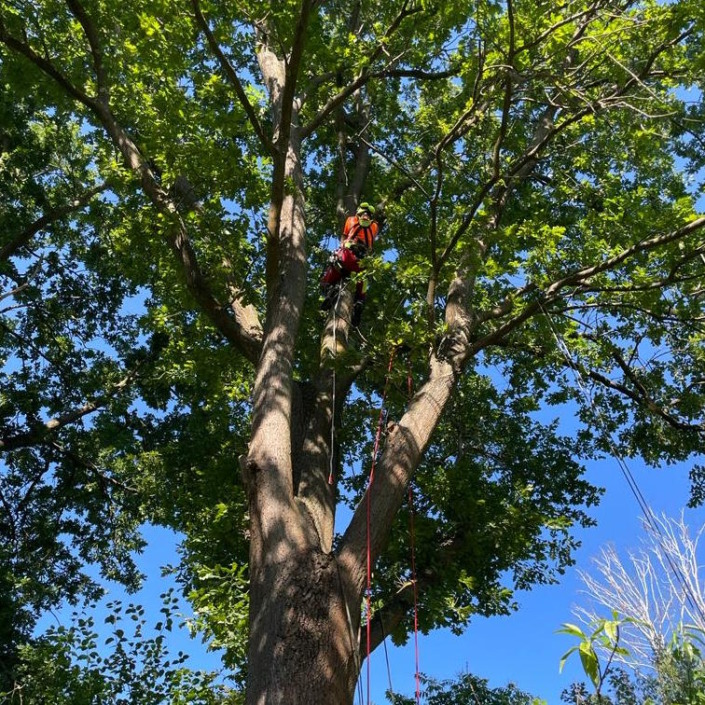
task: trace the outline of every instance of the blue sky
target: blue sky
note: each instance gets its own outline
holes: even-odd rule
[[[574,644],[570,637],[554,633],[564,621],[577,621],[572,611],[575,604],[585,604],[577,569],[587,569],[602,546],[613,542],[621,555],[638,547],[642,538],[641,511],[615,460],[608,458],[588,465],[588,479],[607,490],[600,505],[591,511],[598,523],[597,527],[579,532],[583,545],[577,553],[577,565],[569,571],[559,585],[541,587],[518,596],[522,609],[509,617],[478,618],[462,636],[454,636],[447,629],[420,636],[420,670],[438,679],[452,678],[465,669],[488,680],[493,688],[511,683],[552,705],[560,704],[560,693],[575,680],[585,680],[577,658],[569,660],[562,674],[558,673],[560,657]],[[692,464],[682,464],[658,470],[646,467],[637,461],[628,461],[629,467],[655,513],[677,517],[688,501],[689,491],[688,473]],[[126,596],[116,587],[105,600],[117,598],[144,604],[156,621],[161,604],[159,596],[168,586],[159,576],[159,566],[177,561],[175,536],[166,530],[151,527],[146,534],[150,544],[138,560],[141,569],[149,575],[144,588],[138,595]],[[388,644],[392,682],[395,691],[411,697],[414,693],[414,650],[412,641],[401,650]],[[218,654],[208,654],[197,639],[191,639],[183,629],[169,634],[170,645],[175,651],[182,649],[193,655],[188,664],[193,668],[218,669]],[[371,664],[372,702],[381,705],[387,702],[383,695],[389,684],[384,649],[380,647],[373,655]],[[686,519],[693,528],[705,524],[705,508],[686,511]],[[70,609],[57,616],[64,625],[70,621]],[[184,614],[188,614],[189,605],[183,605]],[[99,614],[96,621],[101,625],[103,616]],[[54,618],[48,618],[43,624],[54,622]]]
[[[442,632],[420,637],[420,670],[437,678],[451,678],[464,669],[487,679],[494,688],[512,681],[523,690],[544,699],[551,705],[560,703],[560,693],[575,680],[585,680],[577,658],[570,660],[559,675],[559,659],[576,642],[569,637],[555,633],[562,623],[578,621],[572,613],[574,605],[586,603],[577,569],[588,569],[592,558],[597,556],[602,546],[612,542],[623,557],[628,549],[637,549],[643,536],[641,525],[642,513],[615,460],[610,458],[588,465],[588,479],[607,490],[600,505],[591,512],[598,522],[597,527],[579,532],[583,544],[576,556],[578,564],[565,575],[560,585],[540,587],[531,592],[519,594],[520,611],[510,616],[476,620],[461,638]],[[692,464],[682,464],[658,470],[646,467],[637,461],[628,461],[629,468],[654,512],[677,517],[688,501],[689,493],[688,473]],[[405,649],[391,656],[394,689],[410,696],[414,693],[413,650]],[[384,654],[374,654],[373,669],[377,682],[383,679],[382,693],[387,683]],[[691,526],[701,526],[705,521],[705,508],[686,511],[686,519]],[[385,701],[377,695],[374,701],[379,705]]]

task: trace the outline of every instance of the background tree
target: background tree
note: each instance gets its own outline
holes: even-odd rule
[[[482,703],[486,705],[539,705],[544,702],[518,689],[515,685],[511,683],[504,687],[490,688],[487,681],[467,673],[462,673],[456,679],[440,681],[430,678],[423,678],[423,696],[428,705],[463,705],[467,703]],[[412,705],[417,701],[397,695],[389,698],[392,705]]]
[[[107,604],[111,611],[106,621],[110,625],[107,638],[104,631],[96,627],[95,620],[84,612],[73,614],[70,626],[52,626],[31,644],[23,644],[20,649],[21,660],[13,690],[7,693],[0,693],[3,703],[29,705],[49,702],[53,705],[91,705],[104,702],[116,705],[131,705],[135,703],[168,703],[172,705],[238,705],[244,701],[241,694],[219,683],[218,673],[191,670],[187,664],[189,656],[182,651],[175,653],[169,649],[168,638],[179,616],[176,610],[179,600],[169,591],[161,595],[162,601],[158,622],[150,624],[142,606],[114,601]]]
[[[678,519],[652,516],[649,521],[644,520],[644,544],[639,550],[630,552],[626,561],[621,558],[613,546],[606,546],[594,561],[593,571],[579,570],[590,603],[575,610],[583,620],[594,621],[598,611],[606,608],[635,620],[629,629],[625,630],[623,637],[633,657],[650,663],[679,630],[679,625],[687,624],[705,633],[705,601],[703,593],[702,559],[699,554],[699,542],[704,526],[696,531],[694,537],[682,514]]]
[[[591,523],[584,509],[598,500],[577,461],[609,448],[573,378],[575,368],[587,379],[622,452],[658,463],[684,459],[703,448],[702,229],[705,219],[696,209],[702,163],[703,8],[692,0],[671,3],[595,0],[554,7],[541,2],[317,2],[113,2],[109,0],[3,0],[0,21],[3,144],[2,237],[3,313],[2,559],[10,667],[39,610],[96,588],[80,567],[97,561],[105,574],[135,583],[129,552],[139,546],[138,524],[148,519],[185,533],[180,578],[186,591],[217,606],[203,626],[218,637],[230,607],[238,615],[244,598],[233,577],[247,563],[249,614],[247,702],[350,702],[364,650],[357,649],[369,554],[375,563],[371,648],[388,632],[404,640],[416,587],[423,630],[449,624],[460,631],[474,614],[505,613],[516,607],[514,591],[555,580],[572,560],[572,527]],[[387,223],[378,258],[370,263],[364,346],[349,327],[349,291],[324,321],[317,309],[317,284],[326,238],[363,197],[376,200]],[[371,489],[356,468],[372,449],[374,422],[385,387],[389,423]],[[404,497],[413,478],[417,499],[417,579],[410,580]],[[567,438],[540,408],[572,401],[580,403],[581,432]],[[230,664],[245,667],[236,639],[228,636]],[[353,510],[346,526],[334,523],[344,502]],[[403,347],[410,351],[389,368],[390,353]],[[694,501],[703,496],[697,471]]]
[[[651,517],[644,521],[645,535],[644,545],[639,551],[629,552],[628,561],[623,561],[612,546],[604,548],[595,563],[593,572],[580,571],[589,601],[587,605],[577,608],[576,612],[586,623],[597,623],[599,612],[607,610],[621,617],[620,641],[625,648],[624,654],[614,653],[614,660],[627,664],[651,695],[662,703],[697,702],[696,694],[702,693],[704,675],[702,649],[705,632],[705,602],[703,598],[702,562],[698,548],[702,527],[692,536],[682,514],[679,519]]]

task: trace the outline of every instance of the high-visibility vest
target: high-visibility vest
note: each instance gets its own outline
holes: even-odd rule
[[[345,223],[343,234],[343,243],[346,243],[357,240],[364,244],[368,251],[372,250],[374,242],[379,230],[379,225],[374,221],[371,222],[370,226],[366,227],[361,226],[357,216],[349,216]]]

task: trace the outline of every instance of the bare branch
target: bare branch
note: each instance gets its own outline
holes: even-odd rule
[[[79,22],[88,41],[96,75],[96,79],[98,92],[98,100],[102,103],[107,106],[109,98],[109,87],[107,75],[103,61],[103,54],[96,28],[93,22],[81,4],[78,0],[66,0],[68,7]]]
[[[576,361],[566,359],[566,364],[577,371],[585,377],[589,378],[603,386],[631,399],[638,405],[646,409],[651,413],[661,418],[669,425],[678,430],[694,432],[705,435],[705,422],[696,424],[685,422],[675,417],[654,401],[648,394],[645,388],[637,381],[633,372],[624,370],[628,377],[635,385],[636,389],[631,388],[610,379],[597,371],[588,369]]]
[[[643,665],[651,666],[680,624],[690,623],[705,631],[705,586],[700,578],[699,543],[705,527],[700,527],[692,537],[682,514],[678,519],[664,516],[643,518],[646,537],[643,547],[629,552],[626,561],[619,557],[613,545],[603,548],[600,555],[594,562],[595,572],[579,571],[580,575],[592,604],[577,609],[575,613],[586,623],[593,623],[605,615],[598,613],[599,608],[614,611],[635,621],[622,627],[622,637],[632,656],[636,656]]]
[[[79,209],[86,205],[98,194],[103,192],[109,188],[106,182],[88,190],[80,197],[68,203],[50,210],[28,226],[20,234],[7,244],[0,251],[0,261],[6,261],[15,254],[20,248],[24,246],[38,233],[44,229],[50,224]]]
[[[248,98],[235,70],[221,49],[201,11],[199,0],[192,0],[196,22],[205,35],[211,50],[219,62],[224,73],[232,85],[239,100],[258,138],[268,153],[272,153],[274,148],[270,138],[266,135],[254,109]]]

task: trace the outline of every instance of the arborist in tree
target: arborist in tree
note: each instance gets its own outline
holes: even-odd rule
[[[374,242],[379,230],[379,224],[374,220],[375,209],[371,204],[364,202],[359,205],[355,216],[350,216],[346,219],[339,247],[331,256],[329,263],[321,279],[321,285],[324,298],[321,308],[327,310],[334,304],[338,293],[338,285],[348,277],[351,273],[360,271],[363,265],[361,261],[372,252]],[[356,284],[352,321],[352,325],[356,327],[359,325],[366,295],[364,280],[359,279]]]

